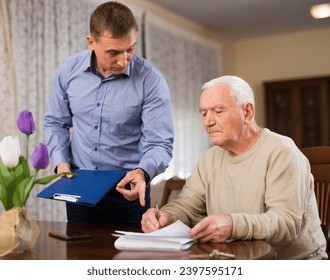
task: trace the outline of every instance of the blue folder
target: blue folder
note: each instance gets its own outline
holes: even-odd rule
[[[65,201],[88,206],[95,206],[111,189],[115,187],[120,180],[126,175],[127,171],[91,170],[76,169],[71,171],[77,174],[72,178],[62,177],[50,185],[38,194],[37,197],[42,198]]]

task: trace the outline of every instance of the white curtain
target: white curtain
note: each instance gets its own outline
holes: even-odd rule
[[[209,146],[209,141],[205,132],[199,110],[199,99],[201,86],[207,81],[218,76],[221,71],[221,46],[217,43],[178,26],[173,23],[168,22],[155,15],[147,13],[145,19],[145,44],[146,56],[151,62],[157,66],[164,75],[168,83],[170,89],[175,131],[173,159],[165,173],[157,176],[153,182],[155,185],[162,180],[175,176],[185,178],[189,176],[197,161],[201,155]]]
[[[33,113],[36,124],[36,131],[30,138],[30,153],[37,144],[45,141],[42,129],[44,117],[44,112],[53,76],[60,61],[76,52],[87,48],[86,37],[89,32],[89,20],[91,12],[100,4],[107,1],[95,0],[82,0],[78,1],[58,0],[0,0],[0,102],[1,106],[0,115],[0,140],[7,135],[18,136],[20,139],[22,150],[25,150],[25,137],[17,130],[16,121],[19,111],[26,109]],[[36,194],[45,187],[37,184],[32,190],[27,205],[36,219],[62,221],[66,220],[65,203],[36,198]],[[142,10],[136,7],[130,7],[139,22],[141,22]],[[46,170],[40,171],[40,177],[53,173],[53,165]],[[137,51],[141,50],[142,39],[139,37]],[[3,209],[0,204],[0,213]]]

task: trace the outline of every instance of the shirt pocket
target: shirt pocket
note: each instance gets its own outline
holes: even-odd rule
[[[114,140],[114,141],[123,145],[138,141],[141,137],[142,132],[141,131],[141,126],[142,122],[139,110],[128,110],[128,109],[120,112],[116,111],[112,111],[110,115],[109,125],[108,130],[110,134],[110,138]]]

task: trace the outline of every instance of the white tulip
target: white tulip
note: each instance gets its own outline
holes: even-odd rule
[[[3,163],[7,168],[13,168],[17,166],[19,162],[20,152],[20,147],[19,140],[17,137],[7,136],[0,142],[0,156]]]

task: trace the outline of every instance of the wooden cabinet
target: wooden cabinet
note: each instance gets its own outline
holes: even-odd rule
[[[305,147],[330,145],[330,76],[326,77],[321,77],[315,78],[264,82],[264,86],[266,106],[266,126],[273,131],[291,137],[295,142],[299,148]]]

